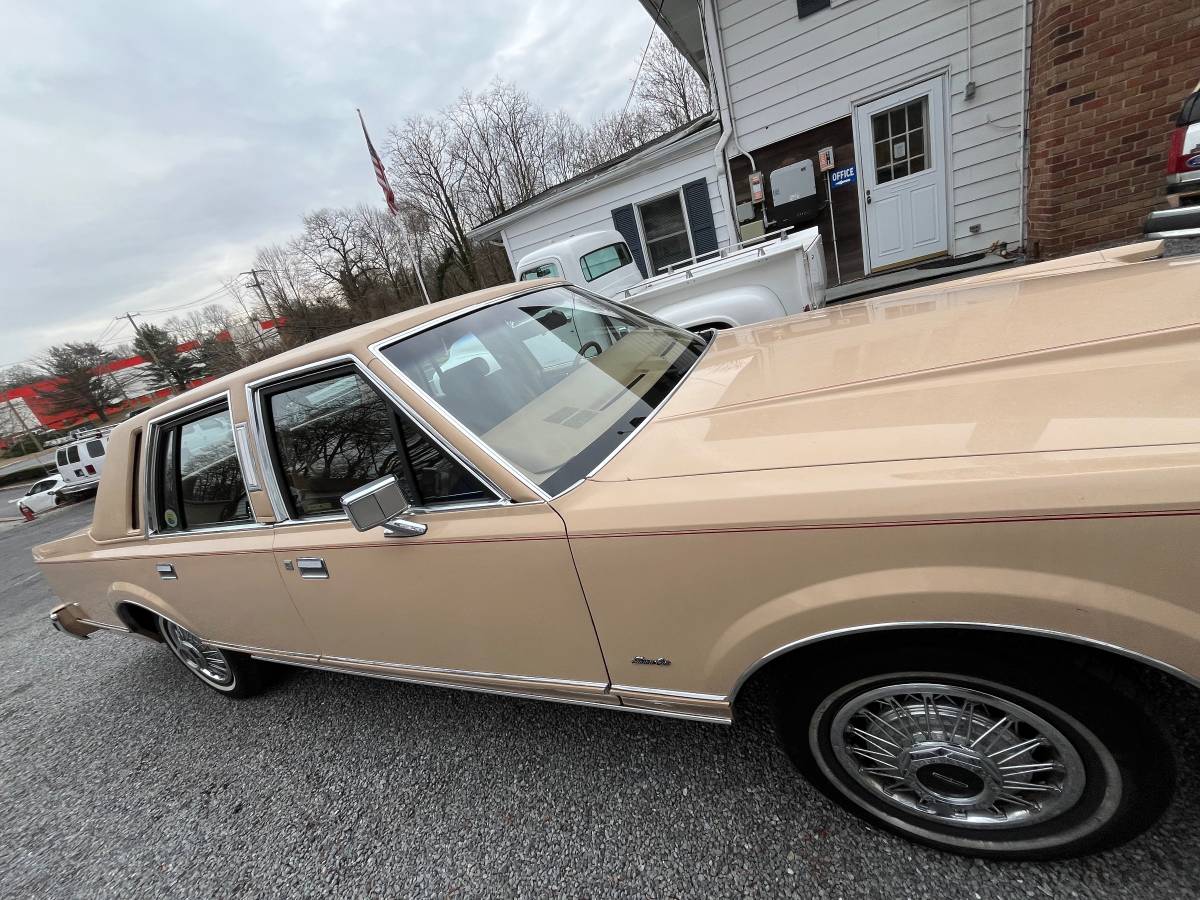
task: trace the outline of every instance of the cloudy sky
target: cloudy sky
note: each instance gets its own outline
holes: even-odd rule
[[[0,54],[0,287],[0,367],[28,359],[56,341],[97,338],[119,313],[177,305],[216,292],[221,280],[249,267],[255,247],[294,234],[305,210],[380,200],[353,111],[361,105],[378,146],[389,126],[407,115],[437,110],[465,89],[482,89],[495,74],[512,81],[547,106],[562,106],[582,121],[622,106],[651,22],[637,0],[494,0],[450,4],[428,0],[214,0],[6,1],[4,54]],[[128,325],[111,339],[129,339]]]

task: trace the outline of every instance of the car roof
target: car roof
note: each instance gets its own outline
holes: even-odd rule
[[[170,398],[119,425],[120,428],[138,428],[152,420],[252,382],[299,367],[347,354],[366,359],[371,345],[434,321],[504,297],[543,288],[568,284],[564,279],[541,279],[534,281],[509,283],[458,296],[358,325],[283,352]]]

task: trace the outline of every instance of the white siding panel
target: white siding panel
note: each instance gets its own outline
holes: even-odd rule
[[[542,246],[572,235],[612,227],[611,210],[629,203],[638,203],[680,188],[687,183],[704,176],[708,181],[710,198],[719,247],[727,246],[729,241],[726,213],[722,205],[713,159],[712,146],[707,146],[682,157],[658,165],[652,169],[632,172],[624,178],[598,186],[594,189],[558,202],[521,218],[504,229],[513,265],[526,254]]]
[[[1020,242],[1021,163],[1023,94],[1025,89],[1023,14],[1024,0],[972,0],[971,80],[977,85],[973,99],[967,101],[967,0],[853,0],[799,19],[794,0],[718,0],[733,113],[741,145],[751,151],[851,114],[853,103],[939,73],[949,73],[950,200],[955,254],[984,248],[996,240]],[[972,224],[980,227],[979,234],[970,234]]]
[[[964,190],[979,182],[988,180],[1005,174],[1014,173],[1019,177],[1020,171],[1019,160],[1015,161],[1007,151],[997,157],[970,165],[960,163],[961,156],[956,154],[956,187],[960,190]]]

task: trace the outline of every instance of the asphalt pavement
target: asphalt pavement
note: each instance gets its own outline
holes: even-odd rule
[[[53,601],[30,559],[31,546],[87,524],[91,502],[0,529],[0,897],[384,896],[939,898],[1196,898],[1200,892],[1200,698],[1162,678],[1155,706],[1169,721],[1185,759],[1180,796],[1154,831],[1109,854],[1052,864],[994,864],[943,854],[876,831],[828,802],[794,773],[771,735],[761,696],[751,697],[732,728],[297,670],[265,696],[234,703],[199,685],[161,646],[114,634],[77,642],[50,630],[45,615]]]

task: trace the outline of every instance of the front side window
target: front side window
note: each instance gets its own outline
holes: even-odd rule
[[[704,346],[698,337],[619,305],[588,297],[567,288],[552,287],[478,309],[393,344],[382,351],[385,358],[475,436],[549,494],[557,494],[588,474],[651,414],[693,366]],[[478,356],[458,362],[453,349],[475,342],[487,351],[488,364]]]
[[[622,241],[592,251],[580,258],[580,265],[586,281],[590,282],[608,273],[631,263],[632,258],[627,247]]]
[[[561,277],[561,273],[557,264],[553,262],[545,262],[534,266],[534,267],[523,270],[520,276],[520,281],[527,281],[550,277]]]
[[[168,533],[247,523],[254,521],[234,444],[233,431],[228,408],[222,405],[159,428],[156,439],[154,480],[157,531]]]
[[[395,475],[414,506],[496,499],[458,462],[403,416],[354,368],[345,368],[295,381],[270,391],[265,398],[265,412],[273,438],[271,449],[278,474],[293,518],[304,518],[341,513],[340,497],[357,487],[389,474]],[[466,359],[483,361],[464,350]]]
[[[46,491],[53,487],[55,483],[51,478],[47,480],[39,481],[29,488],[25,496],[29,496]]]
[[[654,273],[658,274],[666,270],[669,266],[689,260],[693,256],[679,192],[638,205],[647,248]]]

